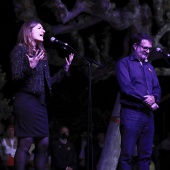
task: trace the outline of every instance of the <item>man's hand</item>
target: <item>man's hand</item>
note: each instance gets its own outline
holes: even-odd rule
[[[150,108],[154,111],[158,109],[160,107],[155,103],[151,105]]]
[[[155,103],[155,99],[153,95],[145,95],[144,98],[145,98],[144,103],[149,106],[151,106]]]
[[[155,99],[153,95],[145,95],[144,98],[145,98],[144,103],[153,111],[157,110],[159,107],[157,104],[156,102],[155,104]]]

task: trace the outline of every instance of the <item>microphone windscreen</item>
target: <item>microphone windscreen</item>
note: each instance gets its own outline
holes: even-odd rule
[[[156,50],[157,52],[161,52],[162,51],[161,48],[157,47]]]
[[[53,38],[52,36],[50,39],[51,42],[54,42],[55,40],[54,36]]]

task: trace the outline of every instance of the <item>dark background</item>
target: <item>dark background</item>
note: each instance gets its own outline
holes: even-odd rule
[[[69,125],[71,130],[79,130],[87,127],[88,103],[88,79],[82,72],[78,70],[76,66],[72,66],[71,69],[71,77],[65,79],[54,88],[52,98],[48,100],[49,108],[49,116],[50,120]],[[15,14],[13,10],[12,2],[9,0],[1,3],[1,23],[0,46],[0,63],[4,72],[6,73],[7,82],[3,90],[4,97],[11,99],[11,105],[12,103],[12,98],[13,94],[11,81],[10,78],[10,70],[9,55],[16,42],[16,38],[17,34],[22,22],[16,22]],[[114,105],[118,91],[118,87],[117,82],[114,76],[112,76],[105,80],[102,80],[97,83],[92,84],[92,96],[93,118],[93,123],[96,129],[103,129],[106,131],[109,123],[109,119],[111,115]],[[155,112],[155,123],[156,133],[160,134],[162,139],[168,131],[170,131],[169,121],[170,119],[170,111],[169,107],[170,101],[169,99],[164,102],[160,103],[160,107],[158,111]],[[160,83],[162,90],[162,97],[170,93],[170,78],[165,76],[159,76]],[[90,32],[95,30],[96,34],[98,33],[98,28],[102,26],[106,23],[101,23],[88,29],[82,30],[83,36],[87,36]],[[51,18],[51,14],[45,10],[44,8],[45,12],[40,10],[39,14],[44,21],[50,19],[51,23],[53,23],[53,19]],[[153,62],[154,67],[169,67],[168,63],[162,59],[159,61]],[[122,46],[122,41],[121,37],[123,37],[125,31],[118,31],[117,34],[119,41],[116,42]],[[50,64],[51,72],[52,74],[61,68]],[[116,56],[120,56],[121,50],[119,49],[114,49],[110,52],[114,52]],[[67,40],[67,35],[59,35],[63,40]],[[63,51],[59,49],[64,56],[69,54],[67,52]],[[67,2],[71,10],[73,4]],[[47,41],[47,46],[51,45]],[[124,4],[119,3],[120,7]],[[54,48],[58,48],[57,46]],[[81,127],[79,128],[79,124]]]

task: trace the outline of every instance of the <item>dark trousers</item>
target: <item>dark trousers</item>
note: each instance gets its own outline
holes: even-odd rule
[[[122,108],[121,110],[120,119],[120,123],[121,143],[121,151],[119,161],[118,169],[121,170],[132,170],[132,160],[134,155],[134,151],[136,147],[137,149],[136,151],[137,155],[137,164],[138,170],[149,170],[149,168],[151,161],[152,149],[154,133],[154,116],[152,112],[145,112],[142,110],[127,108]]]

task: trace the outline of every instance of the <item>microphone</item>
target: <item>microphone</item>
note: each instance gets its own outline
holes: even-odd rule
[[[165,56],[169,58],[170,56],[170,54],[164,52],[161,48],[157,47],[156,50],[156,51],[161,53]]]
[[[51,42],[55,42],[61,45],[68,46],[68,44],[59,40],[58,41],[55,37],[51,37],[50,40]]]

